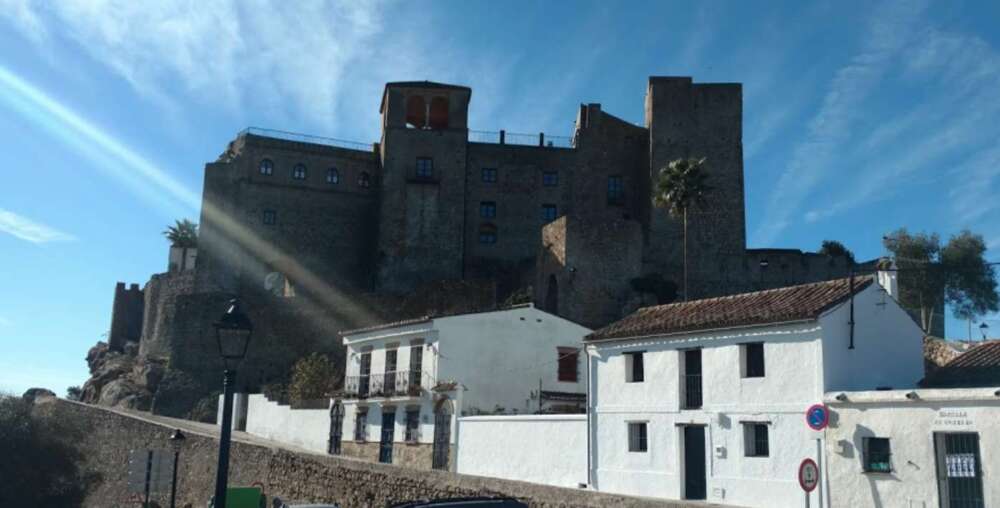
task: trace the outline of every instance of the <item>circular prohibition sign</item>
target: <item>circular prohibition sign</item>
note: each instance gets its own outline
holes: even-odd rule
[[[816,462],[809,458],[805,458],[800,465],[798,473],[798,480],[800,485],[805,492],[811,492],[817,487],[819,480],[819,470]]]

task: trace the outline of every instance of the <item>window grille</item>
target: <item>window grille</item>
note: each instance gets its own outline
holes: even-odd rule
[[[647,452],[647,424],[644,422],[633,422],[628,424],[629,452]]]
[[[769,446],[768,425],[765,423],[744,423],[744,448],[746,457],[769,457]]]
[[[354,437],[355,441],[362,442],[366,441],[367,435],[367,411],[360,411],[356,414],[355,423],[355,428]]]
[[[891,455],[890,442],[888,438],[867,437],[863,439],[864,453],[864,471],[869,472],[873,472],[886,473],[891,472]]]
[[[409,443],[416,443],[419,439],[419,410],[410,410],[406,412],[406,418],[405,441]]]

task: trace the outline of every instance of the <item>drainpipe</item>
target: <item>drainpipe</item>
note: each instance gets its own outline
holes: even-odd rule
[[[849,282],[850,304],[849,331],[849,350],[854,350],[854,332],[855,328],[854,309],[854,271],[852,266],[849,273]]]
[[[592,360],[588,346],[584,350],[587,357],[587,378],[586,401],[585,407],[586,415],[587,447],[587,486],[594,486],[592,470],[592,424],[591,420],[592,416],[591,404],[592,398],[591,380]]]

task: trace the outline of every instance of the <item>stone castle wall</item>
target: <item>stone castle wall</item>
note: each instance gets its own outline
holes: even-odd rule
[[[233,486],[260,484],[268,497],[278,496],[289,502],[338,503],[344,508],[374,508],[413,499],[487,495],[516,497],[534,508],[591,507],[661,508],[695,506],[690,503],[644,499],[495,479],[408,468],[336,457],[291,452],[263,444],[252,444],[237,437],[231,448],[229,484]],[[129,451],[139,449],[166,449],[174,427],[102,408],[53,398],[49,398],[35,406],[36,414],[58,418],[71,423],[80,431],[74,443],[83,458],[81,468],[84,473],[96,473],[98,480],[87,493],[84,503],[87,507],[132,506],[127,486]],[[204,433],[185,428],[186,439],[178,464],[177,506],[204,506],[213,492],[218,449],[214,426],[204,426]],[[156,493],[150,499],[164,505],[169,502],[169,493]]]
[[[118,282],[115,288],[110,329],[108,337],[108,344],[111,349],[119,352],[123,351],[126,343],[130,342],[134,343],[139,341],[142,333],[144,305],[144,294],[137,284],[131,284],[127,290],[124,282]]]

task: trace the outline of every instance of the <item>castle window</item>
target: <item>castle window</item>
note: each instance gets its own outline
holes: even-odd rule
[[[479,229],[479,244],[493,244],[497,243],[497,227],[492,224],[482,224]]]
[[[433,159],[428,157],[418,157],[416,160],[416,178],[429,179],[433,178]]]
[[[262,218],[263,224],[268,225],[276,225],[276,212],[273,210],[264,210],[262,214]]]
[[[366,172],[362,172],[358,178],[358,186],[364,188],[370,188],[370,175]]]
[[[558,186],[558,173],[555,171],[544,171],[543,174],[543,186]]]
[[[622,177],[619,175],[608,176],[607,185],[607,203],[610,205],[622,205],[624,192]]]
[[[330,184],[339,184],[339,171],[335,168],[330,168],[327,172],[326,178],[326,182]]]
[[[496,218],[496,202],[480,202],[480,218]]]
[[[302,164],[296,164],[293,169],[292,174],[293,179],[304,180],[306,177],[306,167]]]
[[[273,171],[273,161],[266,158],[260,161],[259,170],[260,174],[265,175],[272,175]]]
[[[418,95],[413,95],[407,98],[406,109],[406,122],[408,127],[417,128],[423,128],[426,124],[426,106],[423,97]]]
[[[448,128],[449,120],[449,108],[448,99],[444,97],[435,97],[431,99],[429,111],[429,125],[431,129],[444,129]]]
[[[486,183],[495,183],[497,180],[497,168],[482,168],[482,181]]]
[[[557,215],[557,206],[554,204],[542,204],[542,219],[544,223],[548,223],[556,219]]]

